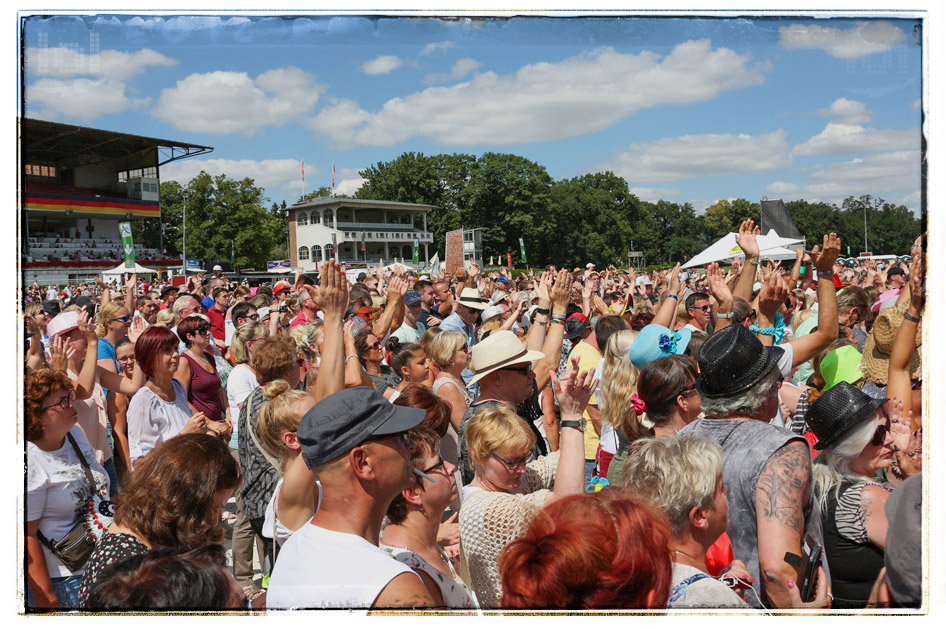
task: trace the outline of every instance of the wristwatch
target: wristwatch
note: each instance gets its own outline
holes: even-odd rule
[[[717,313],[717,318],[720,319],[729,319],[733,318],[734,314],[734,311],[731,311],[727,313]]]
[[[560,422],[560,427],[575,428],[584,433],[587,423],[586,419],[582,418],[581,420],[564,420]]]

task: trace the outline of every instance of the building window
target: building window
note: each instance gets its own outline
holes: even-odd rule
[[[309,260],[309,251],[308,247],[303,246],[298,249],[298,257],[300,261]]]
[[[27,164],[25,167],[25,174],[31,176],[37,177],[54,178],[56,177],[56,167],[54,166],[31,164]]]
[[[322,260],[321,255],[322,257],[322,251],[321,247],[317,245],[313,245],[311,251],[312,260],[316,262],[321,262]]]
[[[324,225],[330,228],[334,228],[334,221],[331,209],[325,211]]]
[[[118,181],[121,182],[125,182],[131,179],[146,178],[157,178],[157,167],[148,167],[146,168],[133,169],[125,171],[121,171],[117,173]]]
[[[311,224],[316,225],[321,223],[321,212],[319,211],[313,211],[311,217]]]
[[[308,224],[308,212],[298,212],[296,216],[296,222],[298,226],[303,226]]]
[[[325,254],[325,259],[330,259],[335,257],[335,251],[333,246],[330,242],[324,246]]]

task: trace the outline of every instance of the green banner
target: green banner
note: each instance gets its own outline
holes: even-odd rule
[[[133,242],[131,222],[123,222],[118,225],[121,238],[121,244],[126,268],[133,269],[136,265],[134,244]]]
[[[419,264],[419,240],[415,238],[413,245],[413,263],[415,266]]]
[[[524,244],[523,238],[520,237],[519,240],[521,257],[523,264],[527,264],[527,259]]]

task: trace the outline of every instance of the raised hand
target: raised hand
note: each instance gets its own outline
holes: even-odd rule
[[[733,298],[732,292],[725,282],[718,262],[713,262],[706,268],[707,284],[712,295],[721,306],[726,306],[726,311],[729,311]]]
[[[554,285],[551,288],[550,298],[553,311],[564,315],[571,297],[572,281],[571,275],[567,269],[563,269],[558,272]],[[550,278],[551,273],[547,274]]]
[[[312,300],[322,309],[326,317],[333,316],[341,319],[347,309],[349,297],[349,285],[338,264],[332,260],[323,263],[320,278],[320,283],[318,287],[307,285],[306,287],[312,296]]]
[[[911,307],[915,310],[917,315],[921,314],[925,301],[925,291],[923,287],[923,278],[924,272],[922,259],[920,255],[915,255],[911,261],[909,270]]]
[[[586,407],[590,398],[598,384],[598,380],[594,377],[595,369],[579,372],[579,363],[578,358],[572,358],[571,363],[565,377],[560,380],[555,370],[550,370],[553,393],[558,402],[562,417],[571,416],[580,416]]]
[[[147,324],[143,318],[139,315],[134,315],[131,325],[128,330],[128,339],[134,344],[147,326]]]
[[[760,252],[756,237],[762,230],[756,227],[753,219],[746,219],[740,226],[738,234],[736,237],[736,242],[744,252],[747,260],[752,259],[758,259]]]
[[[75,349],[72,342],[59,335],[52,340],[47,355],[47,359],[52,370],[65,370],[69,362],[75,354]]]
[[[541,274],[539,278],[535,282],[535,290],[539,298],[539,304],[548,304],[551,300],[552,283],[554,275],[550,272],[546,271]]]
[[[821,249],[816,245],[812,250],[815,268],[819,271],[832,270],[841,248],[841,239],[833,232],[823,237],[823,245]]]
[[[93,326],[91,324],[88,312],[83,309],[79,311],[78,315],[77,326],[79,330],[85,337],[87,341],[97,343],[98,341],[98,337]]]
[[[776,273],[771,273],[763,285],[759,295],[759,311],[767,316],[772,320],[780,304],[784,303],[789,291],[788,284],[784,277]]]
[[[679,278],[680,274],[680,263],[678,262],[673,268],[670,274],[669,289],[668,287],[669,294],[673,294],[676,295],[680,293],[680,287],[681,283]]]

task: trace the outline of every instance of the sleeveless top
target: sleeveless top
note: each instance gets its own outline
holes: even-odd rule
[[[832,572],[832,591],[834,597],[833,608],[862,608],[866,606],[872,587],[880,570],[884,565],[884,551],[867,539],[865,517],[861,503],[861,494],[868,481],[859,481],[844,480],[837,495],[831,488],[826,498],[826,507],[822,515],[825,555]]]
[[[267,610],[294,609],[369,609],[381,592],[394,578],[405,572],[413,574],[410,568],[395,559],[387,552],[356,535],[328,530],[308,522],[284,543],[273,570],[267,595]]]
[[[800,440],[808,445],[803,439],[789,430],[756,420],[704,419],[693,422],[681,429],[678,434],[697,433],[716,442],[723,448],[723,480],[728,489],[728,522],[727,531],[731,540],[734,556],[745,564],[755,583],[762,600],[751,589],[745,593],[745,600],[751,607],[770,606],[765,596],[760,567],[758,545],[758,525],[755,504],[756,485],[764,465],[777,450],[793,440]],[[823,544],[820,511],[816,502],[811,497],[804,510],[805,524],[803,539],[809,534],[818,544]]]
[[[446,608],[451,609],[477,609],[474,594],[458,575],[451,562],[446,557],[442,548],[437,544],[437,548],[450,570],[450,574],[442,572],[412,551],[404,547],[381,543],[379,547],[389,553],[392,557],[408,566],[416,573],[423,571],[438,585]]]
[[[204,357],[214,371],[209,372],[187,353],[183,353],[182,357],[188,360],[191,374],[191,380],[188,395],[188,400],[198,411],[202,411],[209,420],[219,421],[223,416],[223,410],[219,394],[221,387],[221,382],[216,370],[212,356],[205,352]]]

